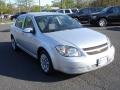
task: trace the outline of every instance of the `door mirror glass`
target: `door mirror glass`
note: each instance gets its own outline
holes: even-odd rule
[[[33,28],[25,28],[24,31],[26,33],[33,33],[34,32]]]

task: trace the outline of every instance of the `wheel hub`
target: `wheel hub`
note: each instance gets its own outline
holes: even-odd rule
[[[49,70],[49,61],[46,55],[44,54],[42,54],[40,58],[41,68],[42,68],[44,72],[48,72]]]

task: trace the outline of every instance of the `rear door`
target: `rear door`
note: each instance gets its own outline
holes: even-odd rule
[[[23,30],[23,26],[25,18],[25,16],[19,16],[16,21],[15,23],[14,32],[14,36],[16,40],[17,44],[19,44],[21,47],[22,43],[22,38]]]

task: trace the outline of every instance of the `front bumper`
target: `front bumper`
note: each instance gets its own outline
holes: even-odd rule
[[[112,45],[112,47],[108,49],[108,50],[100,54],[88,56],[76,57],[69,57],[57,56],[60,57],[56,59],[58,59],[57,62],[58,60],[57,67],[58,65],[57,70],[58,70],[65,73],[70,74],[78,74],[87,72],[98,69],[99,68],[100,68],[109,64],[114,60],[115,50],[115,49]],[[107,57],[107,62],[101,65],[99,65],[98,66],[97,61],[100,57],[101,58],[103,57]]]

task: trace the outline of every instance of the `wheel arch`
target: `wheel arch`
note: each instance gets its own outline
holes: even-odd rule
[[[99,23],[101,19],[107,20],[106,21],[106,25],[104,26],[107,26],[109,22],[107,18],[105,17],[100,17],[98,20],[97,24],[100,26]]]
[[[50,50],[47,50],[44,46],[43,48],[42,46],[38,48],[37,53],[37,59],[39,59],[39,53],[43,50],[47,52],[51,60],[53,67],[54,68],[55,68],[54,61],[53,62],[53,57],[49,51]]]
[[[109,20],[105,17],[99,17],[98,19],[98,23],[100,19],[106,19],[107,21]]]
[[[10,37],[13,38],[15,37],[11,34]]]

